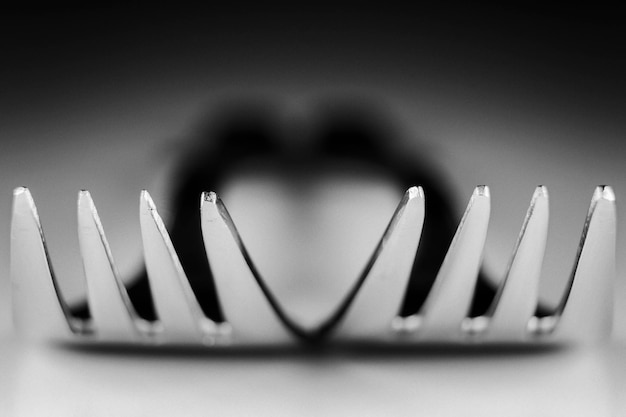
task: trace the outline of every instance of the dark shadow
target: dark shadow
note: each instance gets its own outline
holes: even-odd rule
[[[496,359],[559,354],[569,349],[566,345],[544,344],[499,344],[489,345],[422,344],[401,344],[393,345],[370,343],[300,344],[277,346],[225,346],[215,347],[207,346],[183,347],[146,346],[114,344],[80,344],[60,343],[55,347],[78,354],[132,358],[137,360],[157,358],[169,358],[194,360],[198,359],[240,361],[244,360],[255,361],[279,361],[287,359],[295,359],[321,361],[345,358],[364,359],[374,359],[387,361],[406,360],[434,360],[480,358],[491,358]]]

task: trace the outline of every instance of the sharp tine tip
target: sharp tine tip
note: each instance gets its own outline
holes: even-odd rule
[[[89,202],[93,200],[92,199],[89,191],[87,190],[80,190],[78,193],[79,204],[81,201],[85,201]]]
[[[35,202],[33,197],[29,189],[25,187],[19,187],[14,190],[14,203],[22,202],[22,204],[27,204],[31,211],[36,214],[37,210]]]
[[[409,188],[406,192],[407,195],[409,200],[416,198],[420,198],[423,199],[424,197],[424,192],[422,187],[420,186],[414,186]]]
[[[547,198],[548,196],[548,191],[547,187],[543,186],[544,185],[540,185],[536,187],[533,198],[540,198],[544,197]]]
[[[474,191],[473,196],[480,197],[485,197],[489,198],[490,196],[490,191],[488,186],[484,185],[480,185],[476,187]]]
[[[78,194],[78,208],[81,209],[82,207],[86,208],[92,212],[93,214],[95,211],[95,203],[94,203],[89,191],[85,190],[81,190]]]
[[[597,188],[602,191],[601,192],[601,198],[608,201],[615,201],[616,197],[613,188],[610,186],[603,185],[605,186],[601,186]]]
[[[144,189],[144,190],[141,191],[141,199],[142,203],[146,205],[146,208],[150,210],[156,210],[156,206],[151,196],[148,191]]]
[[[217,204],[219,198],[215,192],[211,191],[209,192],[203,192],[201,197],[201,201],[202,203],[206,203]]]
[[[21,186],[20,187],[16,187],[13,191],[13,195],[16,196],[23,194],[30,194],[30,193],[27,187]]]

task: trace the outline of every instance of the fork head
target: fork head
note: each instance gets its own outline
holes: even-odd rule
[[[474,191],[434,282],[418,312],[407,316],[399,314],[412,271],[425,219],[425,196],[421,187],[412,187],[405,193],[373,253],[341,302],[314,326],[306,325],[287,310],[258,271],[223,202],[214,192],[202,193],[200,204],[202,237],[225,321],[215,321],[205,315],[191,286],[164,224],[148,192],[143,190],[140,199],[140,222],[146,268],[157,320],[147,320],[138,314],[118,272],[95,206],[88,191],[80,191],[78,198],[78,234],[86,281],[90,318],[77,318],[64,300],[53,272],[37,210],[28,188],[17,188],[14,193],[11,233],[11,273],[15,324],[20,333],[31,338],[86,343],[207,346],[276,344],[329,341],[343,342],[362,341],[396,344],[452,343],[457,344],[533,344],[600,341],[609,337],[611,329],[613,280],[615,273],[615,195],[609,186],[599,186],[594,192],[567,287],[558,306],[547,314],[537,314],[538,290],[548,230],[548,194],[545,187],[538,187],[534,193],[505,275],[500,281],[490,305],[484,314],[472,317],[470,310],[479,274],[490,214],[490,193],[487,186],[479,186]]]

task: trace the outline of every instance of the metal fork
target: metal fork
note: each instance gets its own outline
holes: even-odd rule
[[[223,202],[212,192],[201,194],[201,232],[226,322],[217,323],[205,316],[188,281],[164,224],[148,192],[143,190],[140,199],[140,221],[146,267],[158,321],[146,321],[136,313],[117,270],[95,206],[88,191],[80,191],[78,198],[78,233],[87,286],[87,298],[91,319],[81,319],[72,315],[60,292],[51,265],[35,203],[28,189],[22,187],[15,189],[11,233],[11,273],[15,324],[18,331],[29,338],[84,343],[119,343],[123,344],[208,346],[285,344],[300,341],[370,341],[394,344],[453,343],[516,344],[595,342],[606,339],[611,333],[616,228],[615,197],[611,187],[601,186],[594,191],[572,272],[560,303],[552,314],[541,317],[535,316],[538,300],[538,289],[548,230],[548,192],[542,185],[535,190],[505,275],[487,312],[479,317],[468,317],[481,262],[490,215],[490,194],[487,186],[479,186],[474,191],[432,288],[419,312],[406,318],[398,315],[420,239],[425,214],[424,195],[422,187],[412,187],[406,192],[373,254],[341,304],[318,329],[307,330],[286,313],[257,270]]]

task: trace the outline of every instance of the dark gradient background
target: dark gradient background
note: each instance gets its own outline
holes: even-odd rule
[[[9,229],[12,189],[22,185],[29,186],[37,203],[56,270],[68,298],[77,299],[82,293],[82,274],[76,235],[75,192],[86,187],[93,194],[120,270],[128,277],[137,271],[141,248],[137,212],[139,190],[149,188],[167,218],[169,175],[200,125],[225,100],[260,98],[280,103],[289,111],[304,112],[318,99],[344,98],[375,103],[398,120],[408,152],[435,165],[452,191],[451,200],[461,212],[474,186],[487,183],[492,189],[492,217],[485,261],[486,270],[498,276],[504,269],[535,186],[544,183],[551,192],[551,226],[542,293],[547,300],[557,299],[572,262],[593,188],[600,183],[614,186],[618,200],[619,231],[626,230],[621,199],[626,193],[626,45],[625,14],[611,10],[551,7],[415,7],[410,9],[368,8],[357,5],[345,8],[262,6],[237,10],[233,7],[166,10],[148,6],[29,10],[9,8],[0,15],[0,237],[0,301],[6,307],[9,287]],[[625,335],[624,239],[618,234],[618,284],[616,334]],[[452,367],[441,372],[441,358],[435,358],[429,376],[440,383],[456,381]],[[230,211],[244,223],[255,224],[244,206],[234,201]],[[403,373],[401,361],[377,369],[390,380]],[[585,363],[572,371],[572,379],[596,375],[597,367]],[[345,388],[322,373],[315,378],[340,391]],[[8,309],[3,307],[0,322],[6,334],[10,325]],[[583,413],[596,408],[577,408],[564,400],[558,407]],[[380,209],[386,214],[398,202],[393,195]],[[604,398],[605,391],[594,386],[585,392]],[[507,372],[515,378],[520,368],[516,364]],[[339,407],[345,400],[336,395],[330,399]],[[500,390],[504,399],[515,400],[514,394]],[[111,387],[107,394],[114,399],[120,394]],[[292,407],[301,407],[296,398],[290,398]],[[434,390],[434,398],[449,399]]]
[[[492,187],[494,208],[491,238],[511,242],[489,259],[502,270],[534,186],[543,183],[552,191],[553,234],[550,249],[573,253],[593,186],[604,182],[615,186],[619,198],[623,180],[625,86],[626,59],[622,15],[614,12],[552,8],[420,8],[392,10],[356,7],[334,8],[260,7],[239,11],[232,9],[157,10],[136,8],[85,8],[77,10],[9,11],[2,16],[1,109],[1,180],[4,232],[7,236],[11,191],[17,185],[28,185],[36,197],[51,244],[74,223],[74,193],[81,188],[90,188],[107,225],[136,231],[136,192],[151,187],[164,165],[170,163],[181,141],[197,127],[212,106],[229,97],[269,97],[296,108],[323,96],[365,97],[389,107],[414,141],[413,151],[434,160],[458,190],[455,200],[461,207],[474,185],[484,183]],[[60,269],[79,270],[72,253],[51,245]],[[129,240],[128,234],[110,230],[113,248]],[[133,263],[122,250],[117,259],[122,266]],[[3,239],[1,256],[7,264],[7,239]],[[77,246],[71,239],[63,245]]]
[[[66,232],[74,226],[74,193],[81,188],[91,189],[109,231],[109,237],[123,272],[133,268],[139,248],[135,211],[138,190],[155,186],[195,128],[223,98],[267,97],[297,110],[323,97],[364,97],[391,112],[410,138],[412,151],[433,161],[457,190],[452,199],[461,208],[474,185],[484,183],[492,187],[494,210],[487,261],[497,273],[503,269],[534,186],[543,183],[552,191],[552,230],[546,275],[567,275],[593,186],[606,183],[615,186],[619,198],[624,185],[625,80],[626,59],[622,15],[609,11],[515,8],[422,8],[391,10],[322,7],[306,10],[258,7],[244,12],[231,9],[158,10],[136,7],[30,11],[10,10],[2,16],[0,183],[3,215],[2,230],[7,237],[12,188],[19,185],[29,185],[37,201],[62,281],[80,282],[80,264],[76,258],[77,243]],[[8,238],[0,246],[5,278]],[[131,250],[115,250],[125,244]]]

